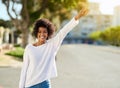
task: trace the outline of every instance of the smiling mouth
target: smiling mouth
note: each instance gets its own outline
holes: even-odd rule
[[[43,36],[39,36],[40,39],[45,39],[45,37]]]

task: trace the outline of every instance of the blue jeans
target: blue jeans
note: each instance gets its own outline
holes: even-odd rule
[[[26,88],[51,88],[50,81],[48,80],[46,80],[42,82],[32,86]]]

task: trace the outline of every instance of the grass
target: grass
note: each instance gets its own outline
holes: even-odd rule
[[[24,49],[20,47],[16,47],[15,50],[12,50],[6,53],[6,55],[8,55],[16,57],[22,59],[23,57]]]

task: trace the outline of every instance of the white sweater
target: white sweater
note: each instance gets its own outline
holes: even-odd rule
[[[44,44],[39,46],[33,46],[32,44],[28,44],[25,49],[23,59],[23,64],[22,68],[21,73],[19,84],[19,88],[23,88],[32,86],[33,85],[37,84],[41,82],[57,76],[57,72],[56,68],[55,57],[58,50],[64,38],[70,30],[74,28],[78,23],[80,21],[76,21],[73,17],[73,19],[59,31],[56,36],[51,39],[47,40],[48,41]]]

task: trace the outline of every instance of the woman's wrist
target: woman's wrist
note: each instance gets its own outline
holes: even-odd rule
[[[82,17],[78,16],[75,16],[74,19],[76,20],[78,20]]]
[[[76,20],[78,20],[76,15],[74,18]]]

